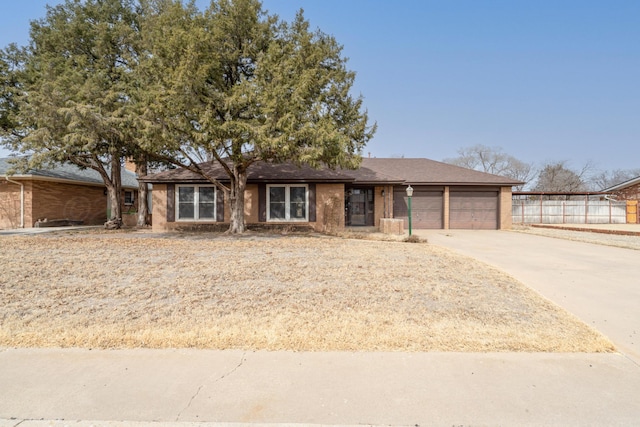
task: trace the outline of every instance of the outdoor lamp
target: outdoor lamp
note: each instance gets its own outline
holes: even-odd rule
[[[413,235],[412,234],[412,221],[411,202],[413,193],[413,189],[410,185],[406,188],[406,192],[408,197],[408,218],[409,232],[409,236]]]

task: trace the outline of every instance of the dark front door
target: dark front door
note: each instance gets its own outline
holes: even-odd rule
[[[347,188],[345,195],[345,222],[346,226],[374,226],[374,193],[373,188],[353,187],[351,188]]]

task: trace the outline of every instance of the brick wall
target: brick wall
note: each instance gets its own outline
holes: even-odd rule
[[[24,228],[32,228],[39,219],[56,220],[60,219],[79,220],[83,221],[84,225],[101,225],[107,220],[107,197],[105,193],[105,187],[34,180],[19,180],[24,186]],[[5,181],[0,181],[0,228],[16,228],[20,226],[20,186]],[[124,206],[124,189],[121,201],[123,201],[122,212],[135,211],[138,205]],[[135,198],[138,192],[134,190]]]
[[[324,232],[330,232],[339,229],[344,229],[345,225],[344,210],[344,184],[316,184],[316,222],[312,224],[317,231]]]
[[[498,229],[512,229],[512,187],[501,187],[499,197],[499,210],[498,214],[500,219]]]
[[[162,232],[167,230],[167,184],[153,184],[152,195],[152,204],[153,210],[152,214],[153,218],[152,225],[152,231],[157,232]]]
[[[319,231],[326,231],[344,228],[344,184],[316,184],[316,221],[309,224]],[[222,223],[202,221],[204,222],[167,222],[167,201],[168,193],[166,184],[154,184],[152,192],[153,218],[152,231],[161,232],[184,228],[191,226],[204,229],[207,225],[214,226]],[[245,221],[249,224],[259,224],[259,186],[252,184],[247,186],[245,194]],[[224,223],[229,224],[231,207],[228,200],[224,200]]]
[[[615,193],[618,200],[640,200],[640,183],[629,187]]]
[[[257,184],[248,184],[245,191],[245,204],[244,208],[245,222],[249,224],[258,222],[259,214],[259,189]],[[225,200],[224,213],[225,222],[229,224],[231,216],[231,207],[227,200]]]
[[[376,186],[374,189],[374,224],[376,224],[381,231],[382,228],[381,220],[393,217],[393,186]]]
[[[85,225],[101,225],[107,220],[107,198],[104,187],[61,183],[42,181],[32,181],[31,198],[32,202],[30,224],[25,226],[33,226],[38,219],[46,218],[50,220],[59,219],[82,220]]]
[[[5,229],[18,228],[20,225],[20,215],[21,211],[20,200],[20,186],[9,182],[3,179],[0,182],[0,229]]]

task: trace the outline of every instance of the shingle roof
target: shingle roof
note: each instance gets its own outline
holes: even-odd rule
[[[363,158],[362,167],[371,169],[389,176],[401,177],[406,184],[476,185],[485,185],[489,184],[502,185],[518,185],[522,182],[501,176],[490,174],[424,158]]]
[[[285,163],[277,164],[265,162],[258,162],[251,165],[248,170],[248,182],[346,182],[353,181],[353,178],[342,170],[332,170],[327,168],[315,169],[304,165],[300,167],[290,163]],[[181,168],[161,172],[156,174],[141,177],[141,180],[154,183],[167,182],[205,182],[206,180],[194,172]],[[207,162],[199,165],[207,174],[222,182],[228,182],[229,178],[224,169],[216,162]]]
[[[72,164],[67,163],[47,168],[30,170],[25,173],[16,173],[12,178],[33,178],[45,180],[83,183],[104,185],[104,181],[98,172],[92,169],[82,169]],[[123,168],[121,174],[123,188],[137,188],[138,184],[137,179],[135,174]],[[10,158],[0,158],[0,176],[6,175],[13,165],[9,162]]]
[[[361,167],[356,170],[332,170],[327,168],[315,169],[305,166],[299,167],[289,163],[281,164],[275,164],[264,162],[255,163],[249,167],[248,182],[350,182],[360,184],[405,184],[470,185],[519,185],[521,182],[508,178],[467,169],[423,158],[364,158]],[[144,181],[154,183],[169,182],[205,182],[206,180],[196,173],[183,169],[174,169],[140,178]],[[209,174],[223,183],[230,180],[220,165],[216,163],[204,163],[199,165]]]

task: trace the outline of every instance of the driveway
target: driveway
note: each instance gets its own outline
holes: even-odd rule
[[[431,243],[448,248],[492,265],[506,272],[552,301],[568,310],[612,340],[619,351],[640,366],[640,251],[507,231],[429,230],[419,232]]]

